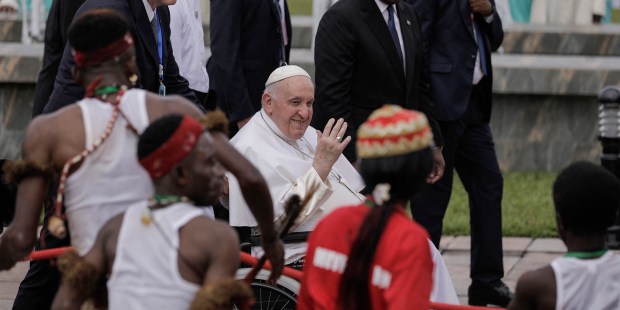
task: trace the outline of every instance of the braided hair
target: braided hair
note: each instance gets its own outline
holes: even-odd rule
[[[373,189],[377,184],[386,183],[390,184],[390,200],[373,208],[368,214],[361,225],[352,246],[348,261],[341,279],[339,295],[339,304],[341,309],[349,310],[369,310],[371,306],[370,297],[368,292],[371,267],[374,258],[375,252],[388,221],[397,206],[394,201],[407,200],[418,194],[425,185],[425,181],[433,166],[433,155],[430,148],[426,148],[419,151],[396,156],[362,159],[360,172],[368,188]]]

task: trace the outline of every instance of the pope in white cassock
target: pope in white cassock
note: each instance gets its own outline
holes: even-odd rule
[[[337,207],[361,203],[365,198],[358,193],[364,188],[362,178],[341,153],[352,138],[343,136],[347,125],[343,120],[329,122],[322,133],[309,126],[313,114],[314,86],[308,73],[299,67],[290,65],[278,68],[269,76],[262,98],[262,107],[236,135],[230,142],[257,167],[267,181],[274,204],[275,217],[282,215],[284,202],[292,194],[297,194],[303,198],[310,189],[317,189],[294,226],[293,232],[303,232],[312,231],[317,222],[327,213]],[[242,196],[239,186],[233,175],[227,174],[229,185],[230,225],[238,227],[255,227],[257,224]],[[307,243],[285,244],[285,263],[289,264],[305,256]],[[260,249],[253,248],[253,255],[260,255]]]
[[[361,176],[341,153],[352,138],[344,136],[347,124],[343,119],[337,120],[331,119],[321,132],[309,126],[313,114],[314,86],[309,74],[299,66],[289,65],[275,69],[268,78],[262,98],[262,109],[253,116],[250,120],[230,141],[233,146],[257,167],[267,181],[274,204],[274,214],[276,218],[282,215],[284,202],[292,194],[297,194],[303,199],[310,190],[317,189],[293,228],[293,232],[311,232],[320,219],[335,208],[363,203],[366,198],[359,193],[364,187]],[[237,181],[232,174],[227,173],[229,184],[229,197],[222,202],[229,208],[230,215],[229,224],[236,227],[256,227],[257,224],[244,199]],[[438,250],[429,242],[435,263],[433,291],[430,300],[454,303],[458,303],[458,299],[444,263]],[[290,264],[305,256],[307,243],[285,244],[285,263]],[[261,256],[262,250],[258,247],[252,247],[253,256]]]

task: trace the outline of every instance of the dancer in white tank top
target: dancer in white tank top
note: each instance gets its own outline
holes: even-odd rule
[[[188,309],[191,301],[199,288],[199,284],[190,282],[184,279],[179,271],[179,257],[177,250],[179,246],[179,230],[192,220],[204,214],[199,209],[189,203],[177,203],[152,212],[152,225],[143,225],[140,220],[145,213],[150,212],[147,201],[131,207],[125,212],[117,239],[116,254],[112,268],[111,276],[108,282],[109,309]]]
[[[594,257],[587,259],[581,258],[577,255],[560,257],[551,262],[556,281],[556,309],[620,309],[620,257],[614,253],[604,250],[598,253],[593,253]],[[603,254],[601,257],[595,257],[599,254]]]
[[[566,245],[569,252],[564,256],[557,258],[548,265],[540,269],[528,272],[522,275],[517,284],[516,295],[508,309],[620,309],[620,256],[605,249],[606,229],[614,223],[620,203],[620,182],[617,177],[606,169],[588,162],[577,162],[564,169],[558,176],[553,186],[553,195],[558,233]]]
[[[138,156],[141,164],[152,178],[155,190],[153,198],[133,205],[124,213],[113,218],[103,226],[92,249],[82,258],[74,253],[63,257],[58,262],[63,275],[63,282],[53,306],[73,308],[79,307],[85,299],[95,296],[103,279],[110,274],[107,286],[109,299],[109,309],[188,309],[191,304],[202,305],[220,299],[224,293],[229,304],[221,306],[231,309],[232,298],[248,303],[252,297],[250,286],[233,278],[239,265],[238,238],[234,230],[224,223],[215,221],[204,215],[203,209],[193,205],[206,205],[217,201],[222,189],[224,170],[215,155],[215,145],[212,136],[195,120],[189,116],[169,115],[154,122],[142,133],[138,146]],[[209,295],[214,289],[218,292],[218,296]]]
[[[15,217],[9,228],[0,238],[0,270],[8,269],[31,252],[35,243],[41,210],[49,191],[49,184],[59,182],[58,195],[53,196],[55,216],[50,217],[49,231],[63,239],[67,233],[63,220],[68,218],[74,247],[83,255],[91,248],[98,230],[111,217],[123,211],[131,204],[148,198],[153,192],[148,176],[139,165],[135,157],[138,134],[153,120],[169,113],[189,114],[199,118],[203,114],[193,104],[180,97],[160,97],[141,90],[128,90],[137,80],[133,41],[123,17],[110,10],[100,9],[95,13],[85,14],[80,27],[72,27],[69,34],[73,52],[76,56],[75,78],[86,90],[85,99],[51,114],[38,116],[28,125],[23,144],[23,160],[10,167],[10,173],[19,185]],[[104,19],[106,23],[106,33],[93,37],[93,30]],[[65,215],[62,206],[67,208]]]
[[[145,101],[145,90],[131,89],[124,94],[119,104],[124,116],[116,121],[109,136],[103,144],[83,160],[81,166],[67,178],[65,197],[66,215],[72,236],[71,242],[76,251],[83,256],[92,246],[99,228],[114,216],[124,211],[131,204],[145,200],[152,196],[153,190],[148,175],[136,160],[135,155],[138,138],[137,134],[127,129],[128,123],[141,134],[149,123]],[[81,111],[84,125],[85,143],[88,146],[93,144],[105,130],[113,111],[113,105],[95,98],[85,98],[77,103]]]
[[[68,218],[74,245],[79,254],[85,254],[91,248],[98,230],[110,218],[126,209],[130,204],[146,199],[152,192],[150,182],[135,159],[137,137],[149,122],[172,113],[191,116],[197,119],[205,117],[207,122],[214,113],[205,116],[194,104],[179,96],[162,97],[139,90],[127,90],[139,80],[136,70],[133,40],[123,17],[110,9],[92,9],[75,20],[69,32],[71,47],[76,59],[75,79],[86,90],[85,99],[78,104],[68,106],[52,114],[39,116],[29,124],[23,143],[23,161],[12,164],[8,169],[13,180],[20,185],[16,205],[16,212],[13,222],[0,238],[0,270],[8,269],[31,252],[35,243],[40,214],[49,190],[49,184],[59,182],[58,195],[54,196],[54,215],[49,220],[49,232],[63,239],[67,233],[64,220]],[[274,266],[273,281],[281,274],[283,263],[283,250],[274,228],[272,202],[265,180],[254,166],[230,145],[225,135],[218,133],[213,135],[218,150],[217,157],[242,184],[244,196],[252,197],[251,209],[261,229],[264,241],[271,245],[267,251],[267,256]],[[208,129],[228,128],[226,124]]]
[[[62,181],[73,182],[73,173],[84,173],[83,161],[98,151],[94,146],[105,147],[110,141],[101,137],[123,131],[124,136],[139,133],[142,111],[135,115],[130,112],[134,108],[131,101],[122,102],[122,93],[133,85],[139,85],[139,77],[136,69],[132,38],[124,17],[110,9],[92,9],[75,19],[69,32],[70,47],[75,56],[74,79],[86,91],[86,97],[97,98],[99,102],[115,105],[107,119],[109,125],[96,137],[92,145],[88,145],[83,112],[79,105],[70,105],[52,114],[39,116],[30,123],[23,140],[23,160],[9,167],[14,181],[19,184],[16,205],[16,213],[10,227],[0,237],[0,270],[9,269],[31,252],[35,245],[41,212],[44,202],[54,199],[57,203],[54,208],[46,208],[45,228],[40,232],[48,240],[54,238],[48,233],[53,230],[61,238],[67,233],[64,221],[67,216],[62,212],[64,189],[69,191],[69,199],[79,201],[87,192],[59,186],[59,195],[50,195],[50,184],[57,184],[59,175],[63,176]],[[272,274],[273,281],[281,274],[283,263],[283,247],[276,234],[273,223],[272,201],[264,179],[253,165],[230,146],[226,136],[220,133],[213,136],[218,147],[218,158],[244,185],[244,195],[253,198],[251,208],[263,233],[263,241],[271,245],[266,253],[275,268]],[[127,198],[126,202],[121,205],[74,209],[65,203],[70,211],[71,225],[76,231],[72,232],[78,251],[83,254],[90,248],[97,231],[106,218],[129,206]],[[25,296],[36,296],[33,300],[43,308],[48,308],[59,285],[57,265],[46,262],[37,262],[32,264],[24,286]],[[147,92],[144,96],[145,111],[149,122],[171,113],[189,115],[198,119],[206,116],[193,104],[180,96],[161,97]],[[135,182],[126,181],[125,186],[117,186],[114,178],[105,180],[98,175],[86,182],[98,182],[105,191],[103,197],[113,199],[125,198],[125,192],[133,192],[138,196],[142,195],[142,185]],[[125,155],[135,155],[135,144],[125,141]],[[120,126],[115,123],[126,122],[126,126]],[[63,240],[57,243],[67,244],[69,240]],[[51,244],[40,243],[42,248]],[[92,115],[96,119],[105,115]],[[45,229],[52,223],[53,229]],[[26,282],[38,284],[29,286]]]

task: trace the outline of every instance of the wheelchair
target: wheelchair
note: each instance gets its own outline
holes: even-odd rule
[[[275,285],[271,285],[267,281],[271,272],[263,269],[259,271],[255,279],[249,284],[254,293],[255,303],[250,309],[269,309],[296,309],[297,302],[296,299],[301,284],[299,279],[283,274],[277,281]],[[281,238],[285,244],[303,242],[307,240],[308,233],[293,233]],[[253,236],[248,241],[241,244],[241,250],[247,253],[252,246],[260,246],[260,239]],[[244,279],[248,273],[253,269],[251,268],[240,268],[236,274],[236,279]],[[236,305],[233,309],[238,309]]]
[[[291,277],[284,275],[280,277],[275,285],[271,285],[267,283],[270,272],[265,270],[261,270],[253,281],[250,286],[254,294],[255,303],[250,309],[295,309],[297,304],[296,299],[301,283]],[[246,275],[250,272],[251,268],[243,268],[238,270],[236,275],[237,279],[244,279]],[[235,305],[234,309],[238,309]]]

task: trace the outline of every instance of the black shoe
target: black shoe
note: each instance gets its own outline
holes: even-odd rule
[[[494,305],[502,307],[507,307],[511,300],[513,299],[514,295],[506,285],[502,282],[498,285],[494,287],[474,282],[469,286],[468,293],[468,304],[475,306],[481,306]]]

